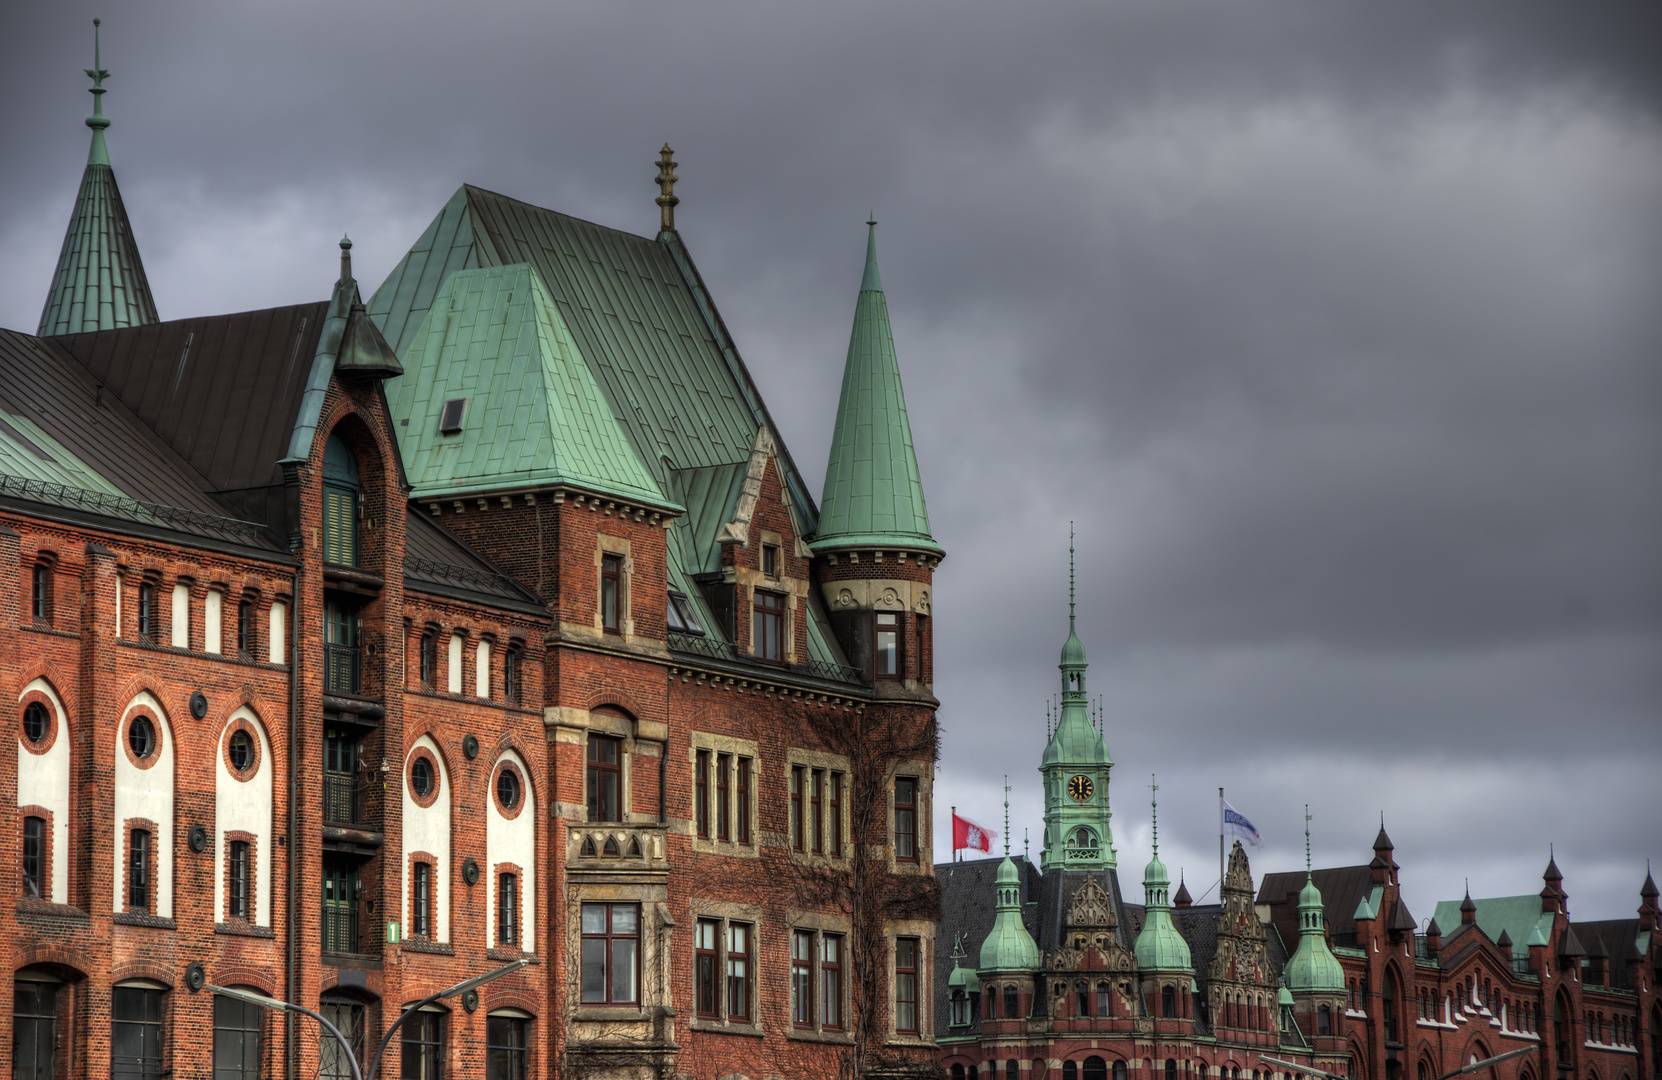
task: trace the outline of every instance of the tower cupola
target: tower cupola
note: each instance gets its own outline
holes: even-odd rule
[[[1058,723],[1044,750],[1040,767],[1045,783],[1046,825],[1041,867],[1046,870],[1059,865],[1074,869],[1104,869],[1117,865],[1112,840],[1108,787],[1112,763],[1103,735],[1092,722],[1086,680],[1088,666],[1085,649],[1077,634],[1074,541],[1070,525],[1069,633],[1061,651],[1059,667],[1061,687]]]
[[[979,971],[983,974],[1006,972],[1033,972],[1039,968],[1039,952],[1021,917],[1022,904],[1019,871],[1007,853],[999,867],[996,878],[996,910],[994,926],[982,944],[979,959]]]
[[[1327,943],[1323,897],[1313,881],[1309,846],[1308,811],[1306,807],[1307,880],[1299,895],[1299,944],[1283,971],[1286,985],[1294,993],[1338,994],[1345,990],[1343,970]]]
[[[1135,955],[1139,969],[1144,972],[1189,972],[1192,968],[1191,948],[1172,921],[1169,891],[1169,872],[1158,856],[1157,816],[1153,816],[1153,855],[1145,870],[1145,918],[1135,943]],[[1157,784],[1151,783],[1152,792],[1156,797],[1150,801],[1153,812],[1157,815]]]

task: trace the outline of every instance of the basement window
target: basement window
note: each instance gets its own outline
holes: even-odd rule
[[[464,398],[446,400],[442,409],[439,428],[441,434],[455,434],[461,432],[463,419],[468,399]]]

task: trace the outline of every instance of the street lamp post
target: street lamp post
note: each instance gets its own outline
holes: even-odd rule
[[[1260,1055],[1259,1061],[1280,1068],[1321,1078],[1325,1080],[1349,1080],[1347,1078],[1310,1066],[1284,1061],[1274,1058]]]
[[[459,995],[514,972],[531,963],[530,959],[522,958],[482,975],[471,978],[440,991],[408,1007],[389,1029],[371,1061],[366,1075],[343,1034],[328,1020],[318,1013],[304,1007],[278,999],[231,988],[226,988],[200,981],[200,966],[192,964],[195,971],[187,975],[186,984],[192,991],[203,990],[271,1010],[293,1012],[313,1018],[336,1039],[351,1070],[353,1080],[375,1080],[382,1057],[397,1030],[407,1018],[423,1007],[443,999]]]
[[[1499,1063],[1513,1059],[1534,1052],[1535,1047],[1527,1047],[1500,1055],[1476,1061],[1437,1078],[1437,1080],[1449,1080],[1463,1074],[1472,1074]],[[1314,1067],[1301,1065],[1261,1055],[1259,1061],[1273,1066],[1328,1080],[1346,1080],[1348,1079]]]

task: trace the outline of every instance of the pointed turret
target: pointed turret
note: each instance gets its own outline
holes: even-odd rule
[[[1323,898],[1315,884],[1310,866],[1308,823],[1306,833],[1307,855],[1307,881],[1300,893],[1298,902],[1300,935],[1295,953],[1288,961],[1284,970],[1286,985],[1295,993],[1335,994],[1345,991],[1344,971],[1329,947],[1326,936]]]
[[[868,223],[868,250],[851,336],[823,492],[817,534],[811,546],[816,553],[867,548],[918,552],[939,558],[944,552],[931,535],[890,325],[875,254],[875,220]]]
[[[1161,972],[1188,972],[1193,968],[1190,947],[1172,922],[1168,895],[1169,873],[1158,855],[1157,817],[1153,817],[1153,852],[1151,860],[1145,869],[1145,918],[1135,943],[1135,955],[1139,969],[1144,973]],[[1157,814],[1157,798],[1150,803]],[[1151,783],[1152,790],[1157,794],[1158,786]]]
[[[1652,877],[1649,864],[1647,861],[1647,874],[1641,889],[1641,904],[1638,910],[1642,930],[1651,931],[1656,929],[1662,915],[1658,905],[1658,889]]]
[[[1101,732],[1091,722],[1087,686],[1087,660],[1084,646],[1077,635],[1073,539],[1070,525],[1070,560],[1069,633],[1061,652],[1059,666],[1061,681],[1060,715],[1043,754],[1040,768],[1045,780],[1046,828],[1041,864],[1043,869],[1061,866],[1078,869],[1101,869],[1117,866],[1110,825],[1112,815],[1108,799],[1109,774],[1113,764]]]
[[[96,34],[100,21],[95,19],[95,67],[86,71],[93,82],[94,112],[85,122],[93,132],[88,160],[37,333],[43,337],[157,323],[158,315],[109,160],[104,133],[111,123],[102,113],[103,80],[110,74],[101,67],[101,52]]]
[[[994,926],[982,944],[979,959],[979,971],[983,974],[1018,972],[1025,973],[1035,972],[1039,966],[1039,952],[1021,917],[1021,894],[1018,871],[1012,859],[1007,855],[999,866],[996,879],[996,910]]]

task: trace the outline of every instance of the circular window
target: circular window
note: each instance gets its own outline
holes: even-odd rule
[[[130,750],[135,757],[141,760],[148,759],[156,749],[156,732],[153,722],[146,716],[141,714],[134,717],[130,724],[127,737]]]
[[[433,793],[434,785],[434,773],[431,761],[425,757],[417,757],[412,764],[410,778],[411,790],[416,797],[424,799]]]
[[[521,783],[516,771],[510,768],[504,768],[498,775],[496,787],[496,792],[498,801],[504,810],[513,810],[518,808],[521,797]]]
[[[238,772],[246,772],[255,761],[255,751],[252,737],[248,731],[239,729],[231,735],[228,747],[228,754],[231,766]]]
[[[50,719],[45,706],[39,702],[30,702],[25,709],[23,719],[23,729],[25,737],[30,744],[38,746],[44,742],[50,731]]]

